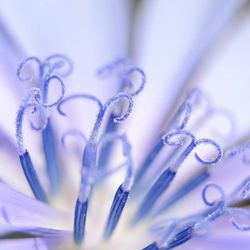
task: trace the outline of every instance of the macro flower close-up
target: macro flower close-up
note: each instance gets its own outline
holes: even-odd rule
[[[250,116],[248,108],[250,104],[250,2],[246,0],[91,0],[60,1],[0,0],[0,213],[0,249],[7,250],[27,249],[42,250],[108,250],[112,249],[127,250],[250,250]]]

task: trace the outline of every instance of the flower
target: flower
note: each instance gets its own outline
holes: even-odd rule
[[[6,2],[0,6],[3,65],[1,72],[2,86],[1,107],[9,106],[1,109],[1,128],[0,133],[3,143],[1,151],[2,162],[0,190],[1,204],[1,237],[0,244],[3,249],[112,249],[191,249],[248,249],[248,220],[250,215],[247,208],[249,187],[248,164],[249,141],[246,135],[248,131],[248,117],[244,108],[247,104],[247,73],[246,66],[248,47],[248,1],[204,1],[188,0],[183,3],[167,1],[108,1],[104,2],[92,1],[70,3],[66,1],[35,3],[28,1],[21,2]],[[52,54],[59,50],[66,54]],[[39,57],[26,57],[36,53]],[[16,70],[18,81],[14,79]]]

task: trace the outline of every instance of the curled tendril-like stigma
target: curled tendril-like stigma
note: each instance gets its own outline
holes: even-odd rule
[[[209,160],[204,160],[199,157],[197,153],[195,153],[195,158],[200,162],[204,164],[213,164],[217,162],[221,159],[222,153],[222,151],[219,145],[220,144],[218,144],[214,141],[210,139],[201,139],[196,141],[196,146],[202,144],[206,144],[204,145],[208,144],[214,146],[217,151],[217,153],[216,157],[212,160],[208,161]]]
[[[72,136],[82,139],[85,143],[87,142],[87,138],[80,130],[76,129],[72,129],[68,131],[63,134],[61,138],[61,142],[62,146],[66,149],[66,138],[70,137],[68,136]]]
[[[140,79],[140,83],[138,87],[138,88],[131,92],[127,92],[132,96],[135,96],[139,94],[144,88],[146,81],[146,76],[143,70],[137,67],[133,67],[135,68],[131,68],[124,72],[122,77],[123,79],[123,91],[128,85],[129,89],[132,89],[135,84],[132,80],[131,77],[135,73],[139,75],[141,80]]]
[[[57,76],[53,75],[54,76],[51,76],[45,81],[44,86],[44,97],[43,97],[45,102],[47,102],[47,98],[49,86],[51,83],[52,82],[56,80],[57,81],[58,81],[61,87],[61,94],[58,99],[54,102],[50,104],[44,103],[43,104],[44,107],[50,108],[55,106],[58,105],[63,98],[64,96],[65,90],[65,86],[62,80]]]
[[[207,195],[207,193],[208,189],[212,189],[211,188],[216,190],[220,195],[220,196],[219,200],[224,202],[225,200],[225,194],[223,190],[219,185],[211,183],[212,184],[208,184],[203,188],[202,193],[202,199],[205,204],[209,206],[213,206],[216,202],[217,201],[212,201],[212,202],[208,200]]]
[[[29,57],[25,59],[19,64],[19,65],[17,69],[17,76],[20,81],[28,81],[32,80],[33,76],[25,76],[27,77],[22,76],[23,72],[25,69],[27,65],[28,64],[33,62],[33,63],[37,64],[39,68],[39,72],[40,76],[42,75],[43,71],[42,62],[36,57]]]
[[[111,98],[105,103],[104,108],[104,113],[108,108],[109,106],[122,100],[123,99],[127,100],[128,102],[127,110],[121,115],[114,118],[114,122],[122,122],[127,119],[131,112],[133,107],[133,101],[132,96],[126,93],[120,93],[115,96]]]
[[[168,145],[171,146],[182,146],[184,143],[184,139],[182,138],[179,139],[174,141],[170,139],[172,139],[175,137],[183,136],[187,136],[191,138],[191,142],[187,148],[185,154],[182,155],[185,159],[187,155],[199,145],[202,144],[208,144],[214,146],[217,151],[217,153],[216,157],[212,160],[204,160],[199,157],[197,153],[195,153],[195,158],[200,162],[203,164],[213,164],[217,162],[221,159],[222,153],[222,151],[219,145],[214,141],[210,139],[201,139],[197,140],[193,135],[193,134],[187,131],[183,130],[175,130],[167,134],[162,137],[163,143]]]
[[[78,99],[86,99],[91,100],[97,103],[100,110],[104,107],[103,106],[100,100],[94,96],[86,94],[76,94],[69,96],[60,101],[57,107],[58,112],[62,115],[65,116],[66,116],[66,113],[62,111],[62,105],[71,100]]]
[[[55,75],[55,71],[63,68],[64,70],[66,67],[66,71],[62,72],[59,72],[58,75],[62,76],[66,76],[71,73],[72,69],[72,63],[68,57],[64,55],[58,54],[56,54],[49,57],[42,63],[40,59],[36,57],[29,57],[23,60],[18,67],[17,72],[17,76],[20,81],[27,81],[32,80],[32,76],[25,76],[27,77],[22,76],[23,72],[25,69],[28,63],[32,63],[37,64],[39,68],[40,86],[42,93],[43,97],[44,107],[51,107],[57,105],[59,101],[63,98],[64,93],[64,89],[65,89],[63,81],[58,77],[60,76]],[[62,94],[60,97],[55,103],[51,104],[46,104],[47,100],[48,92],[48,86],[51,80],[58,80],[61,86]],[[45,69],[48,68],[47,70]]]
[[[163,136],[162,138],[163,142],[165,145],[174,146],[182,146],[184,143],[184,139],[182,138],[178,140],[174,141],[170,139],[173,139],[174,137],[178,137],[182,135],[185,136],[190,137],[192,142],[194,143],[195,142],[195,138],[192,133],[189,132],[184,130],[176,130],[171,132],[170,132]]]
[[[66,77],[72,73],[73,69],[73,63],[66,55],[60,54],[55,54],[46,58],[43,64],[44,69],[46,67],[53,68],[52,72],[53,71],[56,70],[56,72],[55,73],[61,77]]]

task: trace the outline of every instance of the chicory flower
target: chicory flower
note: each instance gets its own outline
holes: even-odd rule
[[[4,167],[0,174],[1,216],[1,235],[0,246],[4,249],[168,249],[233,249],[237,248],[248,249],[249,212],[247,208],[249,187],[248,167],[249,161],[247,155],[249,148],[247,133],[249,124],[244,110],[246,95],[234,99],[236,89],[244,88],[245,81],[242,67],[234,64],[230,81],[223,70],[235,53],[242,55],[242,51],[237,48],[245,44],[247,11],[247,1],[188,1],[184,3],[167,1],[128,1],[99,3],[95,1],[71,4],[63,1],[59,4],[47,2],[42,5],[29,1],[21,3],[5,3],[0,7],[1,21],[2,52],[7,61],[1,71],[1,78],[10,84],[0,85],[4,93],[1,102],[1,135],[2,145],[1,156]],[[227,38],[235,34],[235,23],[243,23],[242,34],[237,34],[238,41],[230,43]],[[33,56],[21,61],[27,53],[45,55],[45,61]],[[70,57],[60,54],[46,55],[60,49]],[[14,78],[16,67],[18,79],[25,82],[17,82]],[[122,58],[109,63],[105,63],[118,57]],[[38,15],[43,9],[46,16]],[[193,89],[188,84],[197,85]],[[16,134],[14,123],[16,115]],[[231,48],[221,46],[226,44]]]

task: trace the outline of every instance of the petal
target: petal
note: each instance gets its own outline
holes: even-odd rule
[[[11,188],[6,184],[0,182],[0,205],[1,217],[2,224],[10,224],[13,226],[38,227],[36,226],[58,229],[69,228],[71,223],[69,216],[62,213],[43,203],[28,197],[18,192]]]

